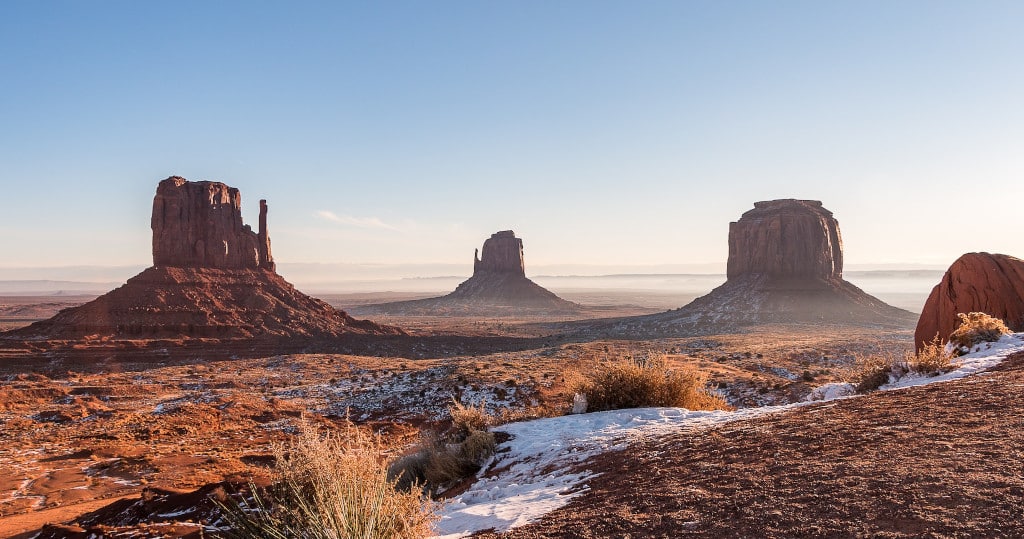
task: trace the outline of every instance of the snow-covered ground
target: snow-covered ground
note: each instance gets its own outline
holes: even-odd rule
[[[557,417],[505,425],[497,429],[511,435],[512,439],[499,447],[500,452],[492,466],[484,467],[494,476],[481,478],[464,493],[442,507],[438,530],[440,538],[449,539],[492,528],[502,531],[528,523],[563,505],[587,490],[586,483],[596,475],[588,471],[579,472],[581,463],[600,453],[624,447],[633,439],[662,435],[685,429],[698,429],[783,411],[825,400],[856,397],[839,388],[840,384],[830,384],[815,393],[819,397],[813,401],[780,406],[741,409],[737,411],[693,411],[676,408],[650,408],[621,410]],[[1012,353],[1024,351],[1024,333],[1004,336],[999,342],[983,344],[967,355],[957,358],[959,368],[935,378],[909,374],[884,386],[881,390],[892,390],[961,378],[995,366]]]

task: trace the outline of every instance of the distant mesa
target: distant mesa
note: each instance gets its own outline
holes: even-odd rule
[[[918,349],[938,335],[944,342],[959,324],[958,313],[983,312],[1003,320],[1012,331],[1024,331],[1024,260],[1007,255],[979,252],[964,254],[951,265],[937,285],[933,289],[924,306],[915,331],[915,344]]]
[[[847,324],[873,326],[911,327],[915,318],[912,313],[886,304],[843,279],[843,247],[838,222],[820,201],[789,199],[758,202],[737,221],[729,224],[727,282],[680,309],[663,313],[617,320],[594,328],[619,333],[640,335],[657,334],[675,335],[715,333],[758,324],[779,323]]]
[[[510,230],[494,233],[484,242],[482,250],[475,251],[473,276],[459,285],[452,293],[441,297],[361,306],[350,310],[361,315],[383,314],[427,315],[434,314],[457,314],[476,315],[520,313],[572,313],[582,309],[579,305],[561,298],[526,277],[522,241]]]
[[[62,311],[52,318],[8,333],[4,336],[55,340],[110,337],[135,339],[162,338],[336,337],[348,334],[402,334],[400,329],[355,319],[320,300],[302,294],[275,272],[267,226],[267,203],[260,200],[259,230],[255,233],[241,219],[241,196],[238,190],[219,182],[190,182],[179,176],[160,181],[153,203],[152,220],[154,265],[128,280],[126,284],[86,304]]]

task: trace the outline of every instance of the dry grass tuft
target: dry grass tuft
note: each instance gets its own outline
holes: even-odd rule
[[[856,386],[857,392],[862,393],[876,390],[883,385],[889,383],[891,377],[898,378],[910,371],[906,361],[891,355],[857,356],[852,367],[850,379],[852,384]]]
[[[663,356],[635,359],[631,358],[601,361],[593,371],[568,373],[566,377],[571,393],[585,395],[588,411],[596,411],[643,407],[679,407],[695,410],[727,409],[731,408],[722,397],[710,392],[706,386],[708,375],[692,369],[670,370]]]
[[[959,313],[960,324],[949,337],[949,341],[954,345],[959,353],[968,353],[975,346],[983,342],[994,342],[999,340],[1003,335],[1011,333],[1004,321],[981,312],[972,312],[967,314]]]
[[[899,379],[908,373],[913,372],[926,376],[934,376],[950,371],[955,368],[953,352],[948,350],[937,336],[933,341],[924,345],[920,352],[907,352],[902,358],[892,355],[875,355],[856,358],[849,379],[855,385],[858,392],[863,393],[876,390],[883,385]]]
[[[454,432],[453,436],[460,438],[468,436],[473,432],[478,431],[485,431],[494,424],[494,419],[486,411],[486,402],[482,401],[476,406],[462,404],[453,398],[448,410],[452,420],[452,425]]]
[[[276,483],[261,496],[258,489],[251,488],[252,501],[243,507],[237,504],[222,504],[225,518],[231,525],[232,531],[222,533],[223,537],[282,539],[286,538],[335,539],[344,537],[417,539],[432,535],[432,524],[437,519],[434,503],[424,499],[420,490],[415,487],[403,492],[396,489],[395,482],[388,478],[388,467],[381,457],[382,449],[379,438],[368,434],[350,424],[339,433],[321,434],[307,424],[289,444],[274,447]]]
[[[484,402],[476,406],[468,406],[454,400],[449,409],[453,425],[442,438],[427,435],[416,451],[397,460],[390,468],[388,474],[399,489],[410,489],[421,486],[431,493],[436,494],[453,485],[476,474],[495,452],[497,443],[494,434],[486,430],[495,421],[486,411]]]
[[[918,353],[908,353],[906,357],[906,362],[910,370],[929,376],[933,376],[953,370],[954,366],[953,361],[954,355],[954,351],[947,349],[937,335],[930,343],[926,343]]]

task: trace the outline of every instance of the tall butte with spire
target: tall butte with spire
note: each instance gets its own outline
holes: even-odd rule
[[[398,328],[357,320],[324,302],[301,293],[276,273],[267,225],[267,201],[260,200],[259,230],[255,232],[241,220],[241,192],[222,183],[209,181],[190,182],[175,175],[158,183],[151,216],[153,266],[128,280],[126,284],[86,304],[60,312],[52,318],[12,332],[7,335],[48,339],[108,338],[205,338],[242,339],[264,337],[336,337],[349,334],[402,334]]]
[[[582,307],[577,304],[563,299],[526,277],[522,240],[511,230],[495,232],[484,242],[483,248],[474,251],[473,276],[459,285],[454,292],[441,297],[363,306],[351,310],[361,315],[380,314],[490,314],[514,312],[527,313],[568,313],[577,311]]]

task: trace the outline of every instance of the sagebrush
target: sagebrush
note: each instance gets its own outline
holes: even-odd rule
[[[956,349],[957,353],[967,353],[977,345],[983,342],[996,342],[1004,335],[1012,332],[1002,320],[981,312],[970,312],[957,314],[960,321],[958,326],[949,337],[949,341]]]
[[[856,358],[850,370],[849,379],[859,393],[863,393],[875,390],[884,385],[899,379],[908,373],[912,372],[927,376],[935,376],[953,370],[955,366],[953,353],[937,337],[929,343],[925,343],[919,352],[906,352],[902,357],[891,354],[870,355]]]
[[[321,433],[309,426],[304,426],[296,437],[286,444],[275,446],[275,484],[267,489],[250,488],[249,502],[222,503],[223,514],[231,529],[220,533],[220,537],[278,539],[292,538],[319,539],[363,538],[368,539],[417,539],[431,536],[433,522],[437,520],[436,506],[414,487],[401,492],[388,476],[388,465],[382,458],[382,447],[379,439],[350,424],[339,432]]]
[[[575,371],[567,374],[568,390],[573,394],[582,394],[585,398],[587,411],[596,411],[643,407],[679,407],[694,410],[729,409],[728,403],[720,396],[709,391],[707,387],[708,375],[690,368],[670,369],[663,355],[650,357],[604,360],[588,371]]]
[[[448,409],[452,420],[451,427],[441,434],[426,434],[420,444],[409,454],[395,461],[389,468],[389,478],[396,483],[396,487],[403,490],[421,488],[432,494],[438,494],[454,484],[474,476],[495,453],[497,444],[494,434],[487,430],[496,420],[486,412],[485,402],[481,402],[476,406],[466,405],[454,400]]]

